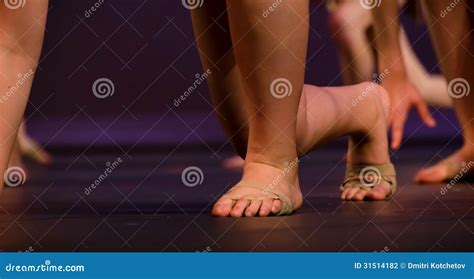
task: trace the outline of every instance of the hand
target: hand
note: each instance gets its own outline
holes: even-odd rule
[[[431,128],[436,126],[436,123],[429,111],[427,106],[418,90],[416,89],[408,79],[401,77],[389,77],[384,80],[382,84],[389,93],[391,101],[390,123],[392,130],[392,136],[391,149],[399,149],[403,136],[405,123],[407,119],[410,109],[415,106],[421,119],[427,126]]]

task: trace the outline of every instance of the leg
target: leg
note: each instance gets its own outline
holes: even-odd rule
[[[327,0],[330,4],[330,26],[336,45],[341,66],[344,83],[348,85],[371,80],[375,61],[370,43],[367,37],[367,30],[372,26],[372,16],[369,10],[363,8],[358,1],[348,0],[336,1],[338,0]],[[412,50],[405,32],[400,32],[400,39],[403,55],[407,70],[410,79],[422,94],[426,102],[432,105],[446,107],[451,107],[451,102],[446,90],[447,85],[445,80],[442,76],[428,74]]]
[[[375,63],[372,49],[367,38],[367,29],[372,25],[372,20],[370,10],[365,9],[360,5],[359,1],[347,0],[340,1],[334,0],[327,0],[330,7],[329,24],[332,34],[335,40],[337,51],[339,58],[344,84],[348,85],[362,82],[372,80],[372,75],[375,69]]]
[[[428,104],[433,106],[450,107],[452,106],[450,98],[447,91],[447,84],[445,79],[443,76],[427,73],[425,69],[412,49],[410,43],[404,30],[401,30],[400,35],[400,42],[404,61],[408,77],[421,93],[424,99]]]
[[[328,87],[322,88],[306,85],[303,94],[299,110],[299,119],[307,118],[308,122],[298,121],[298,143],[305,152],[309,151],[324,143],[341,136],[349,135],[348,165],[382,165],[390,162],[388,151],[387,129],[390,107],[388,93],[379,85],[369,82],[355,85],[340,87]],[[341,199],[352,200],[361,200],[366,199],[381,200],[386,198],[390,193],[390,185],[386,182],[382,181],[371,189],[361,188],[349,188],[344,190],[341,195]]]
[[[242,181],[238,184],[251,184],[270,185],[277,177],[284,176],[272,188],[271,192],[277,192],[288,199],[294,209],[301,207],[302,199],[297,174],[297,167],[291,169],[287,174],[284,170],[286,162],[294,162],[297,156],[296,143],[296,117],[303,84],[307,45],[309,6],[308,1],[283,1],[280,7],[267,17],[262,18],[262,12],[272,5],[274,1],[262,1],[244,0],[242,1],[227,1],[231,34],[243,92],[246,97],[249,110],[249,138]],[[243,197],[234,202],[226,194],[214,205],[213,214],[220,216],[251,216],[255,215],[266,216],[272,212],[277,214],[284,204],[279,200],[271,198],[249,201]],[[286,98],[280,99],[271,94],[274,81],[283,80],[284,84],[291,87]],[[261,194],[263,190],[250,187],[239,187],[228,193],[235,197]]]
[[[324,143],[345,135],[349,136],[348,165],[383,165],[390,162],[388,151],[387,129],[390,107],[388,94],[381,86],[368,82],[355,85],[342,87],[328,87],[322,88],[305,84],[299,106],[296,137],[299,149],[304,153],[311,151]],[[385,181],[381,181],[371,189],[362,187],[348,188],[341,192],[341,198],[347,200],[383,200],[391,194],[391,185]],[[246,216],[254,216],[246,211]],[[250,206],[247,210],[252,210]]]
[[[0,104],[0,120],[2,123],[0,131],[0,143],[2,147],[0,155],[0,176],[3,177],[3,173],[7,166],[11,151],[13,147],[29,94],[39,58],[43,41],[44,28],[48,6],[48,0],[28,1],[25,6],[17,9],[12,9],[8,8],[4,5],[0,5],[0,69],[0,86],[3,92],[7,92],[1,97]]]
[[[381,87],[367,83],[356,86],[337,89],[328,88],[323,90],[313,86],[306,86],[300,101],[297,117],[297,144],[302,153],[306,152],[322,143],[340,135],[353,134],[351,138],[352,151],[349,155],[350,162],[372,164],[385,163],[389,161],[387,152],[386,125],[380,122],[384,117],[381,107],[389,108],[387,102],[382,102],[378,99],[374,101],[374,96],[381,95],[380,99],[386,98],[386,94]],[[215,42],[224,42],[226,33],[221,31],[221,26],[227,26],[225,21],[220,23],[220,28],[213,29],[212,17],[217,20],[224,11],[207,12],[196,10],[193,14],[193,21],[205,69],[212,65],[218,63],[208,61],[226,61],[221,57],[232,57],[229,69],[234,67],[235,61],[230,44],[221,51],[216,51]],[[211,94],[217,99],[226,96],[227,88],[226,83],[239,86],[238,76],[232,75],[223,78],[213,74],[210,79]],[[343,193],[343,198],[363,199],[365,197],[376,199],[384,199],[388,192],[386,185],[379,185],[372,191],[362,191],[355,193]],[[213,213],[219,216],[227,216],[232,209],[233,204],[227,199],[221,198],[214,208]],[[363,103],[354,106],[350,113],[341,113],[342,110],[351,109],[352,102],[367,88],[373,88],[372,92],[380,94],[369,94]],[[256,203],[245,209],[245,214],[250,217],[258,213],[262,215],[268,214],[268,206],[266,212],[258,212],[263,203]],[[240,104],[235,97],[228,105],[237,108],[249,101],[244,100]],[[353,124],[354,114],[359,114],[359,122]],[[233,114],[229,112],[228,121],[236,121]],[[277,201],[272,210],[278,210],[280,206]],[[320,108],[326,109],[326,113],[319,114]],[[236,89],[235,95],[239,96],[241,89]],[[338,119],[329,118],[329,115],[338,116]],[[234,125],[234,127],[242,127],[245,123]],[[239,131],[230,131],[231,136]],[[251,193],[240,191],[242,195]],[[323,114],[327,117],[317,117]],[[226,67],[219,65],[221,69]],[[246,132],[247,127],[242,130]],[[196,24],[203,24],[197,27]],[[233,216],[240,216],[238,213]],[[335,97],[330,97],[329,93]]]
[[[213,2],[205,1],[201,8],[192,10],[192,16],[193,26],[202,63],[205,71],[209,69],[212,73],[208,78],[208,83],[213,103],[218,115],[219,120],[231,144],[240,156],[235,156],[228,158],[223,161],[223,166],[228,169],[240,169],[244,166],[244,161],[247,145],[248,132],[247,121],[248,113],[246,110],[245,98],[241,90],[239,75],[239,71],[236,64],[230,33],[228,20],[227,9],[225,1]]]
[[[447,0],[442,0],[438,1],[424,1],[424,9],[430,30],[436,53],[445,77],[449,81],[459,78],[463,79],[467,84],[472,86],[474,83],[474,58],[470,52],[474,49],[474,45],[472,31],[472,7],[468,8],[467,4],[472,6],[472,2],[462,0],[448,13],[444,17],[439,15],[440,11],[444,10],[451,2]],[[461,97],[452,99],[453,105],[462,129],[464,142],[463,147],[451,156],[432,167],[420,171],[416,176],[416,180],[421,183],[436,183],[451,179],[460,172],[463,167],[463,162],[467,163],[474,160],[474,123],[472,120],[474,117],[474,94],[468,92],[464,87]]]
[[[239,154],[244,158],[247,147],[248,130],[247,123],[248,113],[246,109],[245,97],[242,93],[241,86],[239,78],[240,74],[236,63],[230,34],[226,2],[224,1],[204,1],[202,7],[197,9],[192,9],[192,17],[193,27],[204,71],[211,70],[212,74],[208,78],[208,83],[213,103],[218,115],[221,124],[229,140]]]

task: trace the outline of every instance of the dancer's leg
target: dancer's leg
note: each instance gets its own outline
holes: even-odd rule
[[[329,24],[336,46],[343,78],[344,84],[349,85],[371,80],[375,67],[375,62],[372,49],[367,38],[367,31],[372,23],[372,18],[370,10],[365,9],[360,5],[359,1],[349,0],[338,1],[334,0],[326,0],[332,2],[327,6],[331,7],[329,11]]]
[[[230,33],[227,10],[226,1],[204,1],[202,7],[192,10],[192,15],[193,27],[202,63],[205,71],[209,69],[211,73],[208,78],[208,83],[213,103],[218,115],[221,124],[229,140],[239,154],[244,158],[246,153],[248,132],[247,121],[248,116],[247,107],[245,103],[245,97],[241,89],[239,71],[236,64]]]
[[[310,151],[325,143],[341,136],[349,135],[348,164],[359,165],[381,165],[390,163],[388,151],[387,129],[390,107],[388,94],[381,86],[368,82],[355,85],[342,87],[320,87],[305,85],[298,110],[297,143],[300,150],[305,153]],[[389,196],[391,189],[389,184],[384,180],[371,189],[362,187],[345,189],[341,194],[341,198],[347,200],[382,200]],[[253,215],[245,212],[248,217]]]
[[[387,129],[388,115],[390,108],[388,93],[379,85],[369,82],[343,87],[327,87],[323,88],[305,85],[299,111],[299,119],[304,117],[308,120],[305,125],[298,122],[298,143],[305,152],[317,147],[323,143],[344,135],[349,135],[348,164],[357,165],[382,165],[390,162],[388,151]],[[390,194],[390,185],[383,181],[372,189],[360,188],[345,189],[342,193],[340,198],[350,200],[362,200],[366,198],[379,200],[384,199]]]
[[[12,9],[4,5],[0,5],[0,85],[2,97],[0,104],[0,120],[2,123],[0,130],[0,143],[2,152],[0,152],[0,177],[3,177],[3,173],[7,166],[10,155],[23,114],[29,94],[39,58],[43,41],[44,29],[48,6],[48,0],[40,0],[36,1],[28,1],[24,6],[17,9]]]
[[[341,88],[320,88],[307,85],[303,93],[299,107],[297,126],[297,142],[301,152],[306,152],[326,141],[338,136],[351,134],[351,151],[348,157],[351,163],[379,164],[388,162],[386,126],[379,123],[384,119],[382,111],[388,111],[388,104],[382,105],[381,99],[389,99],[381,87],[368,83],[358,85]],[[225,10],[214,10],[210,7],[203,6],[207,11],[193,12],[193,24],[203,24],[199,26],[195,26],[196,36],[198,38],[205,70],[217,62],[212,63],[208,60],[219,61],[221,57],[233,57],[233,52],[228,48],[219,48],[213,47],[212,43],[225,41],[227,32],[220,27],[227,26],[225,22],[220,22],[219,26],[213,26],[214,19],[218,19]],[[239,79],[234,75],[223,78],[212,74],[209,78],[211,92],[217,99],[227,95],[226,81],[232,84],[238,83],[228,79]],[[350,193],[343,193],[343,198],[351,199],[361,199],[365,197],[375,199],[382,199],[386,197],[388,192],[388,186],[383,184],[376,186],[373,191],[358,191]],[[363,95],[363,92],[368,92],[368,96],[363,96],[364,101],[354,106],[353,102]],[[239,103],[229,102],[229,106],[239,107]],[[227,120],[236,121],[230,113]],[[237,130],[230,130],[230,134],[236,134]],[[354,121],[354,115],[358,115],[358,121]],[[233,126],[235,127],[244,126],[244,123]],[[230,69],[234,64],[230,63]],[[246,128],[242,130],[246,133]]]
[[[417,181],[423,183],[434,183],[449,179],[458,174],[464,166],[462,163],[467,163],[474,160],[474,94],[467,92],[468,87],[474,85],[474,58],[471,53],[474,48],[474,44],[472,30],[473,6],[471,1],[466,1],[462,0],[448,13],[442,18],[439,11],[441,11],[452,3],[448,0],[442,0],[438,1],[424,1],[424,9],[435,48],[442,69],[447,81],[452,81],[458,78],[464,79],[468,84],[458,83],[460,91],[453,91],[460,94],[457,98],[452,98],[453,105],[462,129],[464,143],[462,148],[446,159],[431,167],[423,170],[418,173],[416,177]]]
[[[330,15],[329,15],[331,31],[335,41],[341,66],[343,79],[345,84],[354,84],[371,80],[373,72],[375,68],[375,60],[369,38],[367,36],[367,31],[372,25],[372,15],[369,10],[363,8],[357,0],[344,0],[340,1],[332,0],[328,0],[331,4]],[[445,79],[441,76],[427,73],[423,66],[412,49],[405,32],[402,30],[400,34],[401,47],[408,77],[418,89],[427,103],[434,106],[451,107],[451,101],[447,93]]]
[[[445,78],[441,75],[428,73],[414,52],[407,37],[406,32],[402,29],[400,33],[400,41],[402,53],[407,74],[410,80],[421,93],[426,103],[433,106],[450,107],[453,105],[447,91],[447,84]]]
[[[284,174],[284,178],[274,185],[272,191],[288,198],[294,209],[301,207],[302,199],[297,174],[297,167],[291,169],[288,173],[284,173],[285,162],[295,161],[297,156],[296,143],[296,117],[304,80],[304,74],[307,46],[309,1],[284,1],[279,8],[266,18],[262,18],[262,11],[273,5],[274,1],[241,0],[243,1],[227,1],[230,26],[235,55],[240,74],[242,89],[248,101],[249,116],[249,136],[246,160],[241,183],[257,183],[263,185],[269,185],[278,177]],[[220,216],[251,216],[255,215],[266,216],[272,212],[279,212],[283,204],[280,200],[269,198],[250,202],[243,197],[234,203],[228,196],[224,196],[214,205],[213,214]],[[272,83],[280,80],[293,88],[285,93],[289,95],[281,100],[272,94]],[[263,191],[248,187],[241,187],[231,191],[233,196],[259,195]],[[278,93],[280,88],[276,87],[274,93]]]

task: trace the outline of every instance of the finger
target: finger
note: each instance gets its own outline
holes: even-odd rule
[[[431,127],[431,128],[436,126],[436,122],[432,116],[426,104],[421,100],[416,103],[416,107],[421,118],[424,123],[429,127]]]
[[[393,108],[392,108],[390,112],[389,119],[389,123],[393,123],[397,117],[397,114]]]
[[[403,137],[405,120],[407,118],[404,116],[397,116],[392,123],[392,135],[391,148],[395,150],[399,148]]]

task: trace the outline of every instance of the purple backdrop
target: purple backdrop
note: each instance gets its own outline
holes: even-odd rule
[[[195,143],[210,142],[222,142],[224,139],[210,106],[207,85],[201,85],[177,108],[173,106],[174,99],[179,97],[194,81],[196,73],[202,73],[191,26],[189,12],[177,0],[113,0],[81,1],[51,0],[44,48],[27,111],[29,129],[34,136],[48,145],[61,144],[174,144],[182,141]],[[324,5],[317,4],[313,6],[312,25],[308,66],[306,81],[317,85],[341,85],[339,69],[334,46],[327,29],[327,16]],[[408,19],[404,19],[410,37],[419,38],[414,46],[415,50],[422,54],[421,58],[429,70],[437,71],[428,35],[423,27],[416,25]],[[92,85],[98,78],[108,78],[114,83],[114,95],[102,99],[93,95]],[[411,125],[418,125],[416,118]],[[444,129],[445,134],[452,131]]]

